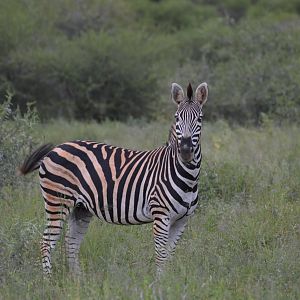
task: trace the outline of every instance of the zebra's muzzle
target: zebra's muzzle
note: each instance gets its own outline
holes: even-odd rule
[[[185,163],[191,162],[193,160],[194,156],[194,151],[191,137],[182,137],[179,148],[179,154],[181,158],[181,160]]]

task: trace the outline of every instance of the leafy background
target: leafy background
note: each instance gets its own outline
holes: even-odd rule
[[[56,0],[51,2],[44,0],[11,0],[0,2],[0,95],[3,100],[7,90],[15,94],[14,103],[24,111],[28,101],[35,101],[41,119],[61,118],[102,121],[108,119],[125,121],[131,118],[153,119],[168,115],[167,99],[171,82],[176,80],[185,87],[189,81],[195,84],[206,80],[210,87],[210,101],[207,117],[214,120],[224,118],[230,122],[259,124],[262,114],[266,114],[280,121],[299,121],[300,91],[299,83],[300,79],[300,1],[242,0],[209,1],[203,0],[145,0],[117,1],[105,0]]]

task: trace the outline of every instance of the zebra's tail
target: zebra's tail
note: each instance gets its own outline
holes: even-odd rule
[[[19,170],[19,174],[21,175],[25,175],[39,168],[41,161],[54,147],[54,145],[52,144],[44,144],[37,149],[25,159],[23,163],[20,167]]]

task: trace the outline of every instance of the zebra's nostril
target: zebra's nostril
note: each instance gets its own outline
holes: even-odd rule
[[[191,137],[182,137],[180,144],[180,152],[183,152],[187,154],[193,153],[193,146]]]

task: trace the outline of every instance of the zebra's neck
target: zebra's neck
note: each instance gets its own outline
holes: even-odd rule
[[[194,184],[198,182],[200,170],[201,161],[202,157],[201,152],[201,146],[200,144],[196,146],[194,159],[189,163],[185,163],[180,159],[179,154],[177,143],[171,143],[171,144],[167,146],[170,150],[169,155],[170,153],[170,159],[174,165],[174,169],[177,175],[181,177],[187,179],[185,180],[189,182],[189,185],[193,186]]]
[[[168,139],[166,143],[167,146],[173,145],[174,143],[174,146],[177,142],[176,127],[175,123],[174,122],[171,126],[170,131],[169,129],[169,134]]]

